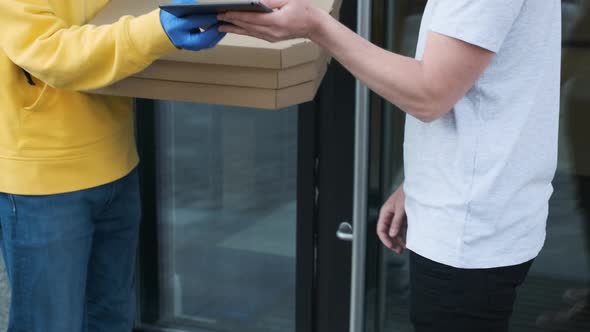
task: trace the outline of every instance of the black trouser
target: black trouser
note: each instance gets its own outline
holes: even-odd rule
[[[411,319],[416,332],[507,332],[515,300],[517,287],[523,283],[533,261],[515,266],[487,269],[458,269],[431,261],[414,253],[410,253],[411,300]]]

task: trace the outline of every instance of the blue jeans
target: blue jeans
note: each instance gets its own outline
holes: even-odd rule
[[[0,193],[0,246],[3,253],[12,292],[8,332],[132,332],[135,314],[134,277],[136,251],[140,218],[140,205],[138,175],[136,170],[123,178],[110,184],[94,188],[70,193],[42,196],[25,196]]]

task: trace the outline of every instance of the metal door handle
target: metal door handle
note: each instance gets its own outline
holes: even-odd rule
[[[345,241],[351,242],[353,241],[354,233],[353,228],[351,224],[347,222],[342,222],[339,226],[337,231],[336,234],[339,239]]]
[[[352,249],[351,293],[350,314],[350,332],[365,332],[365,286],[366,256],[368,197],[369,149],[370,96],[369,89],[357,79],[356,95],[355,142],[354,187],[353,208],[353,217],[352,222],[354,226]],[[357,31],[359,35],[367,40],[371,40],[371,20],[372,0],[357,0]]]

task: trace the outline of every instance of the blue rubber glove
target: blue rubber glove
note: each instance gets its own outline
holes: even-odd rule
[[[171,41],[177,48],[195,51],[215,47],[226,34],[218,31],[219,22],[216,15],[196,15],[181,17],[175,16],[161,9],[160,14],[160,20],[163,28]],[[175,0],[170,4],[194,4],[198,2],[193,0]],[[206,30],[201,32],[200,28],[206,28]]]

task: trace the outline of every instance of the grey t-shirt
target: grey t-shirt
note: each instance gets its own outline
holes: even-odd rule
[[[448,114],[432,123],[424,123],[409,115],[407,119],[404,147],[406,208],[408,216],[408,248],[429,259],[459,268],[486,268],[515,265],[536,257],[544,244],[549,199],[553,190],[551,183],[556,168],[558,129],[561,37],[561,9],[559,0],[429,0],[423,19],[416,57],[421,60],[429,31],[461,40],[496,53],[491,63],[476,83]]]

